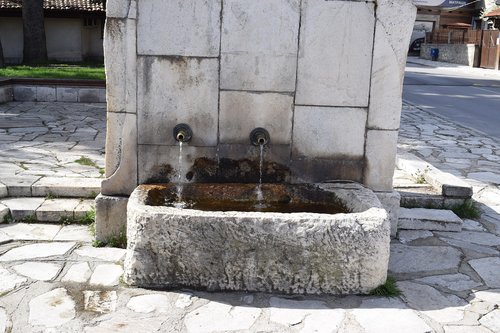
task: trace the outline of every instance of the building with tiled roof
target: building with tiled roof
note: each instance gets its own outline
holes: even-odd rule
[[[91,1],[93,0],[44,0],[44,9],[49,10],[58,10],[81,11],[90,11],[103,12],[105,11],[104,6],[102,3]],[[22,6],[22,0],[0,0],[0,9],[20,9]]]
[[[494,8],[484,13],[483,17],[490,25],[490,27],[498,29],[500,29],[500,7],[496,8]]]
[[[77,62],[103,59],[103,31],[105,19],[105,9],[103,3],[90,0],[44,0],[44,6],[45,26],[47,49],[49,60],[65,62]],[[23,51],[22,0],[0,0],[0,37],[3,48],[5,62],[13,64],[21,62]]]
[[[500,8],[495,8],[497,9],[494,9],[488,12],[483,15],[485,17],[500,17]]]

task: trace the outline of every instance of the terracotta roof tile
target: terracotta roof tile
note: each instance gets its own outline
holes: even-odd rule
[[[489,17],[500,16],[500,8],[496,8],[498,9],[495,9],[485,14],[484,17]]]
[[[44,0],[44,9],[67,10],[92,11],[104,11],[104,6],[100,3],[95,3],[91,0]],[[22,0],[0,0],[0,8],[7,9],[16,9],[22,7]]]

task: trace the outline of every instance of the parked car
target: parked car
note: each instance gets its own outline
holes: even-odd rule
[[[425,41],[425,33],[427,33],[423,30],[413,30],[412,35],[410,41],[409,51],[408,53],[412,55],[419,55],[420,53],[421,44]]]

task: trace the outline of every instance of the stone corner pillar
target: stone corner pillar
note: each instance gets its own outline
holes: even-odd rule
[[[96,240],[106,241],[111,237],[117,235],[126,228],[126,208],[128,197],[138,184],[137,175],[137,106],[136,71],[137,61],[136,32],[137,4],[136,0],[107,0],[107,16],[104,37],[104,45],[106,76],[107,124],[105,169],[106,178],[101,184],[101,193],[96,199]]]
[[[404,74],[410,38],[416,15],[416,8],[410,0],[378,0],[377,5],[372,70],[365,151],[364,184],[375,191],[392,191],[392,180],[395,163],[398,134],[402,104],[402,93]]]
[[[110,196],[100,194],[95,198],[96,206],[96,213],[95,230],[96,232],[95,239],[106,243],[111,237],[116,236],[122,231],[126,231],[127,209],[128,197]]]

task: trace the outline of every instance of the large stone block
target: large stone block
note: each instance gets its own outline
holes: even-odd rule
[[[259,182],[260,149],[250,144],[239,145],[235,144],[222,145],[217,149],[213,147],[196,147],[188,145],[182,145],[182,167],[179,162],[179,146],[139,145],[139,158],[138,163],[141,167],[139,171],[139,183],[193,182]],[[289,180],[288,164],[290,153],[289,145],[273,145],[264,149],[263,156],[262,182],[283,182]]]
[[[362,108],[342,108],[320,107],[296,106],[295,110],[293,136],[293,145],[292,150],[294,157],[305,157],[328,158],[337,157],[350,158],[363,156],[364,151],[365,131],[365,126],[367,114],[366,109]]]
[[[13,100],[13,90],[12,86],[8,85],[10,86],[0,86],[0,104],[3,103],[9,102]]]
[[[215,57],[219,56],[220,40],[220,28],[221,0],[191,0],[175,1],[153,0],[141,0],[138,4],[138,25],[137,29],[138,55],[159,55],[205,57]]]
[[[125,262],[125,281],[130,284],[147,287],[188,287],[212,290],[236,290],[307,294],[367,293],[386,281],[389,253],[389,225],[386,212],[372,192],[355,184],[320,184],[312,190],[332,194],[345,203],[352,213],[339,214],[234,212],[206,211],[147,205],[148,189],[154,189],[157,195],[159,187],[140,186],[134,191],[129,201],[127,216],[128,247]],[[218,187],[214,196],[225,196],[224,187]]]
[[[231,143],[250,144],[249,136],[252,130],[257,127],[263,127],[270,133],[271,144],[290,144],[291,140],[293,109],[293,97],[287,94],[267,93],[257,93],[230,91],[222,91],[220,94],[220,118],[219,122],[220,140],[221,143]]]
[[[109,240],[110,237],[117,236],[126,229],[127,209],[128,197],[106,196],[99,194],[96,198],[96,223],[95,227],[96,233],[96,240],[105,242]]]
[[[221,88],[225,89],[291,92],[295,90],[297,52],[298,43],[297,43],[300,15],[299,0],[224,0],[221,45]]]
[[[36,86],[35,86],[14,85],[13,88],[13,92],[14,100],[17,101],[36,101]]]
[[[213,161],[217,160],[215,147],[196,147],[188,145],[183,145],[182,152],[182,168],[179,162],[179,146],[143,145],[138,145],[138,163],[141,167],[139,170],[139,184],[146,183],[152,183],[185,182],[189,180],[186,176],[198,159],[208,160]],[[182,177],[179,179],[179,174]]]
[[[77,88],[67,87],[56,87],[57,99],[58,102],[78,102],[78,90]]]
[[[296,183],[325,182],[335,180],[347,180],[362,183],[363,175],[363,168],[364,162],[362,156],[354,157],[339,156],[339,157],[326,159],[318,158],[311,158],[303,157],[293,158],[290,165],[291,170],[292,182]]]
[[[79,96],[78,101],[84,103],[96,103],[100,102],[100,94],[101,88],[80,88],[79,91]]]
[[[374,129],[388,129],[395,130],[399,128],[402,100],[402,91],[404,72],[409,41],[413,26],[407,22],[414,22],[416,10],[415,6],[409,0],[385,0],[377,2],[377,18],[373,54],[372,76],[370,92],[370,105],[368,119],[368,127]]]
[[[124,20],[108,18],[106,21],[104,40],[105,62],[106,68],[106,87],[107,107],[110,112],[123,112],[136,113],[136,107],[137,83],[136,85],[137,69],[136,40],[136,20]],[[117,54],[123,55],[117,58]]]
[[[367,132],[366,143],[366,148],[365,159],[366,161],[364,173],[364,185],[375,191],[392,191],[392,186],[396,155],[398,131],[386,131],[370,130]]]
[[[193,131],[193,137],[190,144],[197,146],[213,146],[217,144],[218,112],[218,71],[219,67],[217,59],[169,58],[145,57],[139,57],[138,76],[138,103],[141,107],[138,120],[139,124],[139,144],[177,145],[172,133],[174,126],[180,123],[186,123],[190,125]]]
[[[371,70],[371,58],[373,43],[373,33],[375,24],[374,3],[342,1],[305,0],[302,3],[302,20],[300,36],[296,103],[303,105],[346,106],[348,107],[355,106],[368,107],[369,86]]]
[[[50,87],[46,86],[37,86],[36,89],[36,97],[37,101],[42,102],[53,102],[57,100],[56,92],[56,88],[54,86]]]
[[[107,0],[106,3],[106,14],[107,18],[125,18],[128,16],[129,10],[131,3],[131,0]],[[135,0],[132,1],[133,2],[135,3]]]
[[[105,174],[107,178],[102,183],[101,192],[106,195],[129,195],[137,185],[137,115],[128,113],[115,113],[109,112],[107,118],[106,154],[105,169]]]

